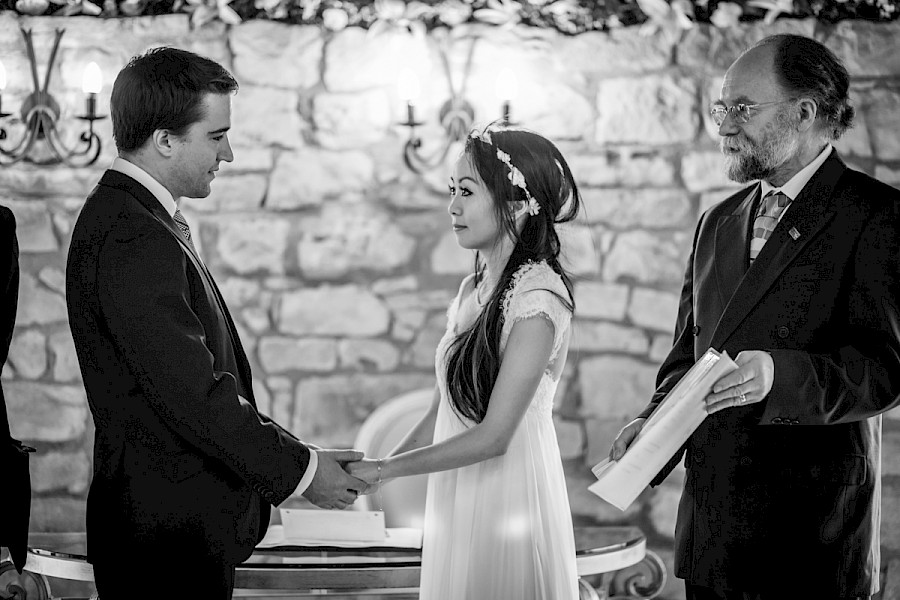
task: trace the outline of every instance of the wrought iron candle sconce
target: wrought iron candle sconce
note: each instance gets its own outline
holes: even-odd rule
[[[21,29],[25,43],[33,81],[33,91],[24,99],[19,113],[26,128],[20,139],[11,147],[4,147],[8,134],[1,121],[14,113],[3,112],[2,93],[7,83],[5,69],[0,62],[0,166],[8,166],[21,161],[43,166],[63,163],[72,167],[89,166],[97,160],[101,151],[101,141],[92,124],[106,117],[97,114],[97,95],[102,87],[102,76],[98,65],[92,62],[86,67],[83,80],[83,90],[86,95],[85,114],[75,117],[87,123],[87,131],[81,133],[78,144],[71,148],[66,146],[59,129],[61,116],[59,102],[49,93],[49,83],[59,44],[65,30],[56,28],[54,41],[42,88],[40,86],[31,30]],[[33,157],[32,152],[40,140],[51,150],[52,156],[39,158]]]

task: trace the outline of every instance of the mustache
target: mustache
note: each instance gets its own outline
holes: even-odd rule
[[[729,137],[720,139],[720,150],[724,152],[728,151],[732,152],[736,151],[741,152],[750,152],[755,148],[751,141],[741,134],[739,134]]]

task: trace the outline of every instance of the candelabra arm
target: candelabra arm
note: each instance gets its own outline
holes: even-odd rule
[[[25,159],[38,137],[38,127],[28,127],[21,137],[15,147],[9,150],[0,147],[0,166],[9,166],[17,163]],[[6,139],[6,130],[0,127],[0,140]]]

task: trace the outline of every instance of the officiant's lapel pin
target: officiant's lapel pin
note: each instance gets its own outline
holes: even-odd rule
[[[791,227],[790,231],[789,229],[789,234],[792,238],[792,239],[796,241],[800,237],[800,233],[795,227]]]

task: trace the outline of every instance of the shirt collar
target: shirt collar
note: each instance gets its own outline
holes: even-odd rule
[[[116,157],[109,169],[126,175],[132,178],[145,187],[161,204],[170,216],[173,216],[177,209],[177,205],[171,193],[160,183],[147,172],[133,163],[121,157]]]
[[[793,176],[791,179],[779,188],[777,188],[765,181],[761,181],[762,197],[765,197],[771,191],[779,191],[787,196],[792,200],[796,199],[808,182],[829,156],[833,146],[828,142],[822,152],[810,163]]]

